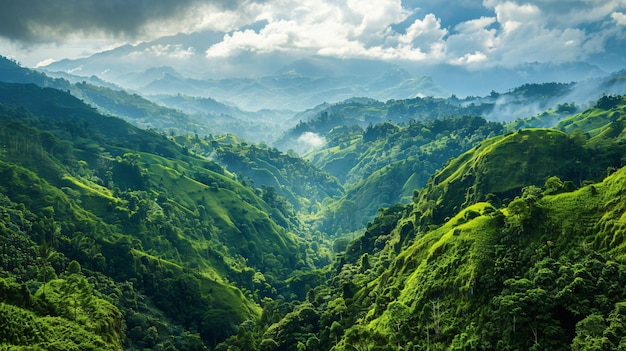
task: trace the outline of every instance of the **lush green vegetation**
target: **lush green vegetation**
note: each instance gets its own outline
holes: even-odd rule
[[[407,350],[448,349],[457,350],[514,349],[622,349],[626,344],[624,308],[626,301],[626,264],[624,256],[626,170],[622,166],[624,162],[624,126],[617,124],[625,115],[623,97],[610,97],[617,102],[608,106],[600,105],[563,122],[581,125],[590,116],[614,116],[594,125],[588,140],[583,129],[567,134],[557,130],[526,130],[489,139],[450,162],[434,175],[409,205],[396,205],[381,210],[362,235],[353,241],[332,267],[318,271],[317,276],[329,282],[309,289],[305,299],[279,320],[256,332],[257,348],[265,350]],[[226,344],[244,348],[240,338],[232,338]]]
[[[162,135],[140,130],[116,118],[102,116],[70,95],[56,90],[34,86],[2,83],[0,87],[0,133],[3,145],[0,161],[1,188],[6,204],[3,208],[8,235],[19,237],[21,255],[13,259],[14,248],[8,247],[2,268],[7,279],[12,278],[27,290],[22,294],[51,305],[43,310],[21,305],[7,308],[7,315],[22,314],[43,328],[53,328],[51,316],[68,319],[62,322],[85,326],[106,321],[89,321],[91,315],[81,310],[94,310],[94,316],[122,314],[126,324],[107,323],[117,338],[102,334],[106,345],[134,347],[194,344],[214,345],[236,331],[240,322],[259,319],[262,301],[292,298],[286,279],[293,270],[312,268],[316,262],[329,262],[323,252],[312,250],[308,243],[298,237],[293,213],[278,210],[272,197],[242,183],[218,164],[194,156]],[[87,280],[81,280],[77,292],[67,295],[73,286],[53,279],[68,269],[72,260],[78,262]],[[85,337],[83,346],[100,345],[98,340]],[[78,312],[73,316],[66,311],[70,301]],[[50,339],[33,336],[31,342],[44,343]],[[87,306],[101,300],[110,302],[110,308],[98,303],[92,307]],[[39,256],[40,248],[46,248],[46,255]],[[93,330],[104,329],[96,325]]]
[[[314,164],[334,175],[344,182],[346,190],[345,195],[330,203],[313,219],[315,229],[328,233],[339,235],[362,228],[376,213],[380,207],[388,207],[396,203],[409,203],[414,195],[414,190],[423,187],[432,173],[439,168],[449,159],[467,150],[486,138],[504,133],[504,127],[501,123],[488,122],[481,117],[452,117],[424,122],[414,120],[402,127],[389,123],[368,126],[364,131],[359,128],[338,128],[327,135],[328,142],[325,148],[312,152],[306,156]]]
[[[201,139],[197,136],[191,137],[178,137],[175,141],[188,148],[189,152],[211,159],[223,166],[227,171],[235,174],[244,183],[249,183],[257,188],[261,188],[263,192],[262,196],[268,204],[277,204],[282,201],[279,207],[294,207],[295,211],[304,210],[308,212],[315,211],[321,202],[327,198],[343,194],[343,187],[337,179],[329,174],[319,169],[292,152],[285,154],[275,148],[271,148],[264,144],[251,144],[240,139],[233,135],[225,135],[217,137],[210,135]]]
[[[310,132],[325,135],[340,126],[368,128],[368,126],[382,124],[386,122],[400,125],[418,121],[423,122],[458,116],[481,116],[491,121],[512,122],[519,124],[516,128],[531,127],[552,127],[561,119],[578,111],[580,105],[586,106],[589,102],[584,100],[578,104],[571,102],[562,102],[575,88],[576,84],[545,83],[541,84],[526,84],[502,94],[492,91],[490,95],[483,97],[470,96],[463,99],[452,96],[448,98],[416,97],[412,99],[380,101],[364,98],[353,98],[334,104],[324,104],[298,114],[294,117],[301,121],[289,130],[274,143],[275,146],[285,150],[291,148],[299,152],[308,150],[298,140],[305,133]],[[537,114],[536,118],[528,118]]]
[[[411,350],[626,349],[626,201],[626,121],[626,97],[606,94],[591,108],[581,113],[572,103],[506,125],[475,117],[448,116],[488,106],[471,100],[421,98],[380,103],[357,99],[340,106],[337,114],[320,112],[320,133],[327,139],[324,147],[301,158],[293,151],[285,153],[264,144],[255,145],[231,135],[172,135],[139,129],[117,118],[104,116],[67,92],[33,85],[0,83],[0,344],[2,349],[116,350],[123,349],[200,350]],[[570,84],[525,85],[507,94],[530,100],[568,92]],[[139,105],[140,97],[76,84],[94,94],[90,99],[111,98],[110,109]],[[393,108],[406,122],[375,120]],[[43,85],[63,84],[35,75],[32,82]],[[503,97],[495,92],[479,101],[494,103]],[[144,112],[149,116],[154,106],[146,102]],[[561,120],[554,129],[525,127],[546,127]]]

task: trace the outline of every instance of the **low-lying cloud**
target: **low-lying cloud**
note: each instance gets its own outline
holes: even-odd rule
[[[303,134],[298,137],[297,141],[301,144],[305,144],[306,147],[317,147],[322,146],[325,142],[325,138],[316,133],[312,132],[304,132]]]

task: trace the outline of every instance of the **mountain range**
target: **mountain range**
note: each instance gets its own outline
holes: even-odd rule
[[[623,71],[584,81],[531,83],[481,96],[415,96],[380,101],[370,97],[352,97],[296,111],[274,109],[250,112],[212,97],[181,94],[142,94],[102,80],[63,73],[54,78],[0,59],[0,248],[0,341],[2,347],[72,350],[130,349],[245,350],[362,350],[621,349],[626,343],[625,183],[626,111]],[[319,67],[306,60],[275,69],[277,76],[348,69],[316,58]],[[156,77],[162,72],[179,81],[188,82],[176,69],[165,68],[146,72]],[[404,81],[414,79],[395,67],[388,73]],[[273,136],[272,142],[242,138],[242,134]],[[363,80],[384,90],[384,82],[373,83],[374,73]],[[144,87],[155,80],[134,78]],[[390,79],[393,90],[399,80]]]
[[[143,94],[183,94],[195,97],[213,98],[226,103],[231,103],[244,110],[251,111],[269,109],[301,111],[323,103],[335,103],[353,97],[366,97],[384,101],[391,99],[403,99],[428,96],[446,97],[452,94],[462,97],[487,95],[491,91],[505,91],[524,84],[552,82],[568,83],[606,76],[608,73],[596,66],[586,63],[528,63],[511,67],[497,66],[476,70],[445,63],[437,64],[413,63],[402,61],[388,63],[380,60],[358,59],[343,59],[325,56],[301,56],[278,52],[272,53],[252,52],[232,58],[206,57],[205,51],[223,38],[223,33],[206,31],[189,34],[179,34],[133,45],[125,45],[82,58],[57,61],[40,68],[52,74],[70,74],[83,77],[96,76],[103,80]]]
[[[382,100],[407,98],[417,96],[443,96],[448,94],[428,77],[420,76],[414,77],[405,70],[395,65],[378,61],[360,60],[343,60],[321,57],[312,57],[293,61],[279,68],[275,72],[257,77],[196,78],[203,75],[197,73],[191,77],[179,73],[175,67],[169,66],[154,67],[135,72],[119,67],[109,68],[96,57],[72,61],[64,61],[45,66],[46,72],[90,76],[94,75],[123,87],[150,95],[171,95],[182,94],[195,97],[210,97],[227,103],[231,103],[244,110],[255,111],[264,109],[301,110],[327,102],[336,102],[356,96],[366,96]],[[111,51],[107,56],[117,54]],[[117,72],[118,76],[112,76],[113,72]]]

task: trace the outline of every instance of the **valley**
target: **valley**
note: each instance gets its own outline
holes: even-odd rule
[[[626,346],[626,241],[626,169],[626,106],[624,70],[582,81],[529,83],[489,95],[458,97],[444,92],[428,77],[415,77],[394,67],[359,60],[355,73],[367,66],[373,74],[330,79],[329,71],[346,71],[350,63],[317,58],[292,62],[277,71],[289,84],[279,83],[275,76],[239,81],[234,89],[223,88],[232,80],[189,80],[169,69],[147,71],[131,78],[140,86],[124,87],[93,77],[25,68],[3,57],[0,62],[0,341],[8,349],[111,350],[385,350],[620,349]],[[264,91],[268,102],[281,94],[272,106],[253,103]],[[240,100],[216,92],[215,88],[245,96]],[[302,100],[318,88],[322,95]],[[337,93],[342,84],[355,89]]]

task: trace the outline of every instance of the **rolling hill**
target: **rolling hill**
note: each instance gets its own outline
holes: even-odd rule
[[[118,118],[103,116],[66,92],[29,85],[0,83],[1,135],[4,142],[0,160],[1,189],[9,216],[3,218],[5,234],[19,239],[24,251],[32,254],[23,274],[16,276],[3,266],[9,290],[21,287],[24,298],[36,301],[4,305],[3,321],[26,317],[45,328],[58,328],[55,323],[62,323],[78,333],[93,332],[105,341],[86,337],[80,347],[92,345],[117,348],[122,344],[148,347],[167,344],[171,337],[181,344],[192,343],[194,336],[208,345],[214,345],[236,331],[236,326],[248,319],[257,319],[261,313],[260,301],[264,298],[276,298],[285,290],[284,279],[295,269],[309,269],[319,254],[306,250],[307,244],[289,228],[278,225],[291,220],[280,216],[254,189],[245,186],[214,162],[189,155],[188,151],[160,134],[139,129]],[[46,311],[67,308],[66,286],[72,278],[76,272],[82,301],[72,303],[76,312],[49,312],[57,319],[49,320]],[[110,314],[113,319],[106,327],[80,327],[80,319],[96,324],[102,313]],[[14,345],[28,346],[29,341],[17,337],[20,333],[18,326],[6,331],[8,340],[17,340]],[[132,334],[121,329],[120,318],[138,328]],[[32,339],[43,345],[50,340],[33,335]],[[95,303],[110,312],[90,311]],[[82,269],[82,273],[71,267],[73,261]],[[46,247],[48,255],[35,254]],[[9,252],[13,252],[14,243],[9,242]],[[51,295],[58,288],[61,296]],[[50,280],[58,275],[65,280]]]

